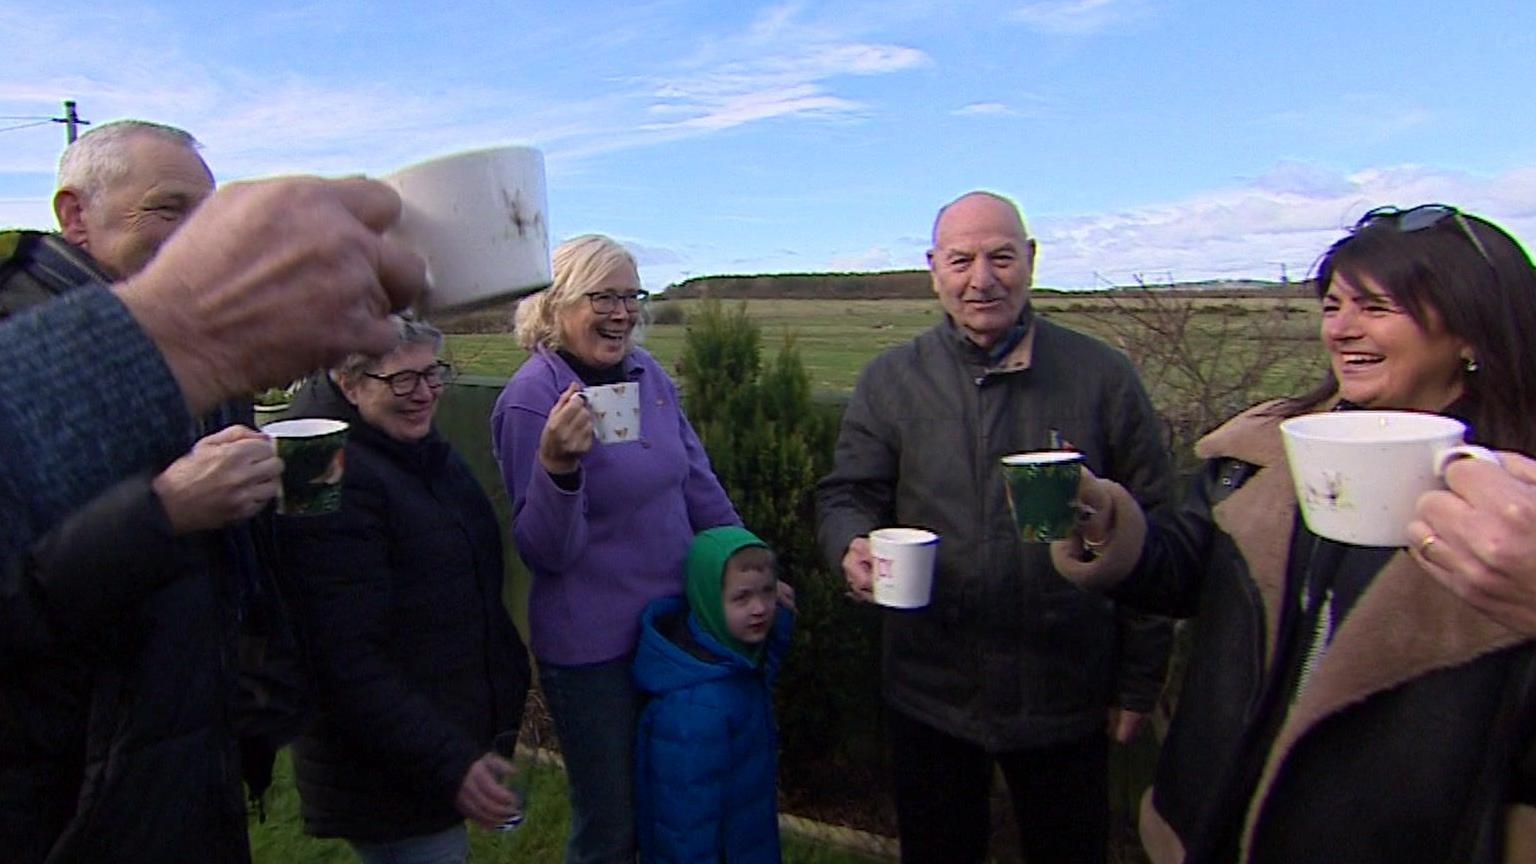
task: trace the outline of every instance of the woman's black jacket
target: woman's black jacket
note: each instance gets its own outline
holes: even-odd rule
[[[282,567],[312,662],[321,719],[292,748],[305,828],[311,835],[381,843],[443,830],[462,819],[453,803],[465,771],[489,749],[494,735],[519,728],[530,675],[526,649],[503,603],[503,555],[500,526],[490,503],[467,466],[435,429],[420,442],[397,442],[363,421],[329,380],[318,375],[307,384],[294,408],[295,415],[335,417],[353,423],[346,447],[343,504],[335,515],[278,518]]]

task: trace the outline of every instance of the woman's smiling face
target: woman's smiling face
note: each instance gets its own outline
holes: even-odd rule
[[[1432,307],[1425,310],[1426,325],[1422,326],[1383,288],[1368,277],[1355,282],[1336,271],[1322,299],[1321,333],[1342,398],[1364,408],[1437,412],[1460,396],[1463,388],[1463,366],[1469,350],[1467,342],[1445,329],[1441,315]]]
[[[594,368],[609,368],[621,362],[631,347],[630,336],[640,319],[640,311],[629,309],[623,298],[633,298],[640,290],[640,279],[634,265],[625,263],[611,269],[572,304],[558,311],[558,324],[561,333],[560,346],[583,363]],[[614,295],[620,299],[609,313],[598,313],[593,309],[592,296],[604,294]]]

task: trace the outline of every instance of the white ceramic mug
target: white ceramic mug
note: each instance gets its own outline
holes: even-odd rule
[[[902,609],[922,608],[930,603],[939,536],[932,532],[915,528],[894,527],[874,530],[868,536],[874,563],[873,586],[874,601],[879,605]]]
[[[545,288],[552,282],[543,158],[539,150],[527,147],[500,147],[448,155],[412,165],[381,178],[402,196],[402,218],[388,232],[425,258],[429,290],[423,304],[434,312],[471,308],[498,300],[525,295]]]
[[[599,442],[605,444],[614,444],[640,440],[641,431],[641,417],[639,397],[640,385],[634,381],[619,384],[584,387],[581,393],[593,416],[596,435]]]
[[[1282,422],[1280,428],[1302,515],[1307,527],[1319,536],[1351,544],[1382,547],[1405,546],[1411,541],[1406,532],[1418,498],[1425,492],[1445,487],[1441,478],[1446,465],[1458,458],[1474,458],[1497,462],[1497,456],[1484,447],[1463,444],[1466,426],[1458,420],[1438,415],[1395,411],[1341,411],[1293,417]]]

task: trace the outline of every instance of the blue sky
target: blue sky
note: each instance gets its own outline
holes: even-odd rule
[[[1445,201],[1494,219],[1531,246],[1536,222],[1536,3],[1426,0],[1254,3],[1225,0],[854,0],[784,3],[713,0],[594,2],[178,2],[44,3],[21,0],[0,10],[0,225],[53,227],[48,201],[65,130],[56,123],[20,128],[28,117],[57,116],[66,97],[91,121],[138,117],[180,125],[198,136],[220,183],[278,173],[377,174],[444,152],[504,142],[534,144],[546,152],[551,225],[556,239],[588,232],[610,233],[638,252],[646,285],[654,291],[686,275],[920,268],[934,210],[972,187],[1015,196],[1041,244],[1036,283],[1056,287],[1206,278],[1299,276],[1357,215],[1375,205]]]

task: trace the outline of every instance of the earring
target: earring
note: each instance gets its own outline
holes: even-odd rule
[[[1478,371],[1480,366],[1477,360],[1472,356],[1468,356],[1464,358],[1464,371],[1468,373],[1474,373]]]

